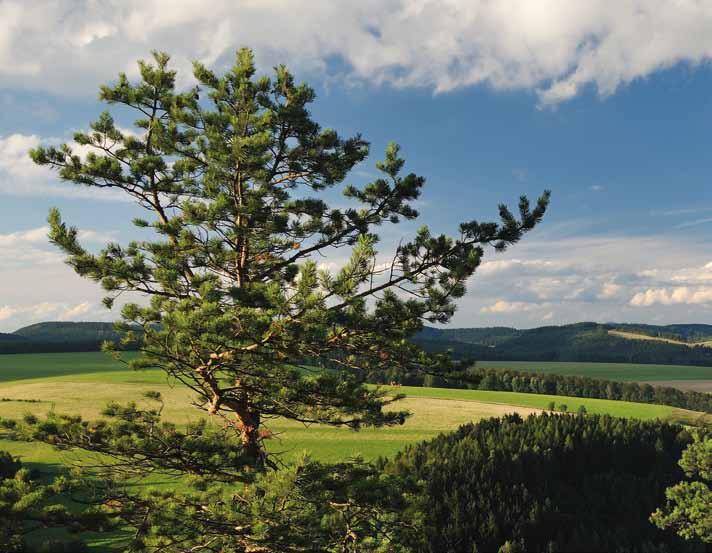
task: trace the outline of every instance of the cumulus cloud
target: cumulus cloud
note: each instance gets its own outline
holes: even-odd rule
[[[59,302],[41,302],[36,304],[12,305],[4,305],[0,306],[0,321],[6,321],[11,320],[18,328],[26,323],[49,320],[58,321],[64,321],[87,320],[87,318],[100,317],[104,314],[97,304],[95,305],[89,302],[83,302],[75,304],[70,304]]]
[[[712,287],[703,286],[695,288],[686,287],[664,288],[652,288],[635,294],[630,301],[631,305],[640,307],[641,306],[648,307],[656,304],[669,305],[682,304],[687,305],[704,304],[708,304],[712,303]]]
[[[525,240],[500,256],[490,254],[468,284],[468,290],[451,326],[491,326],[494,322],[519,327],[532,327],[554,321],[558,324],[587,320],[605,322],[636,322],[658,324],[673,322],[708,322],[711,303],[703,303],[705,296],[700,287],[712,287],[712,246],[701,237],[682,242],[671,236],[661,235],[635,236],[605,235],[556,238],[546,229],[537,229]],[[663,289],[670,295],[672,289],[686,287],[690,290],[685,301],[697,303],[680,303],[680,292],[666,303],[645,304],[644,293],[650,289]],[[634,304],[630,300],[637,294],[641,294]],[[665,252],[664,256],[650,254],[652,252]]]
[[[56,144],[63,141],[56,138],[43,138],[36,135],[27,135],[16,133],[0,137],[0,194],[5,194],[23,196],[64,196],[74,198],[95,199],[111,201],[127,201],[127,197],[113,190],[82,187],[64,182],[60,182],[56,174],[47,168],[36,165],[29,157],[29,151],[43,144]],[[81,156],[85,155],[92,147],[88,146],[81,146],[74,144],[73,152]]]
[[[304,71],[354,82],[387,83],[396,86],[426,87],[439,92],[482,83],[498,89],[534,89],[542,105],[549,105],[568,100],[592,84],[603,97],[616,91],[620,86],[680,62],[701,63],[712,57],[712,4],[690,0],[589,0],[583,3],[566,0],[507,0],[496,2],[469,0],[363,0],[359,2],[334,2],[330,0],[271,0],[241,2],[213,0],[208,11],[200,0],[108,0],[104,2],[77,0],[66,2],[6,0],[0,4],[4,31],[0,39],[0,76],[5,82],[66,93],[87,93],[86,88],[113,77],[117,70],[135,72],[133,62],[155,47],[174,53],[177,67],[187,69],[192,58],[211,64],[224,64],[240,44],[255,47],[264,68],[283,60]]]
[[[0,332],[11,331],[27,324],[50,320],[114,320],[118,313],[106,310],[100,302],[104,294],[98,284],[79,277],[64,262],[64,256],[48,242],[48,227],[44,226],[0,234],[0,258],[4,261],[0,266],[0,279],[3,291],[0,307]],[[88,245],[103,244],[116,239],[116,233],[86,229],[79,232],[79,239]]]
[[[480,309],[480,313],[489,313],[493,314],[500,313],[511,313],[531,311],[540,307],[542,307],[539,304],[513,301],[513,302],[500,299],[493,304]]]
[[[48,240],[49,226],[43,226],[37,228],[4,234],[0,234],[0,248],[28,245],[48,245]],[[80,241],[104,243],[114,240],[116,235],[112,232],[101,232],[89,229],[84,230],[79,230],[78,237]]]
[[[602,285],[599,295],[597,296],[601,299],[609,299],[614,298],[620,295],[624,288],[620,285],[612,282],[607,282]]]

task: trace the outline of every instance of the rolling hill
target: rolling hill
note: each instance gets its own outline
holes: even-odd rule
[[[479,360],[608,362],[627,363],[647,363],[712,366],[712,349],[703,340],[712,336],[712,325],[677,325],[661,326],[585,322],[560,326],[547,326],[524,330],[505,327],[446,329],[426,328],[414,338],[417,342],[430,351],[451,351],[455,357]]]
[[[712,325],[684,324],[661,326],[630,324],[584,322],[574,324],[523,329],[504,327],[462,328],[424,328],[413,340],[429,351],[449,351],[455,358],[483,361],[546,361],[624,363],[712,366],[712,350],[709,340],[712,335]],[[111,323],[97,322],[45,322],[24,327],[8,334],[0,334],[0,353],[39,353],[97,351],[104,340],[116,340],[118,336]]]
[[[20,328],[12,333],[0,334],[0,353],[45,353],[95,351],[99,350],[103,341],[119,339],[119,334],[113,329],[113,323],[95,322],[44,322]]]

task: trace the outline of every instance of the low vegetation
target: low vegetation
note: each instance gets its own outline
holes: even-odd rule
[[[712,366],[667,365],[659,364],[567,362],[547,361],[483,361],[477,363],[477,367],[488,368],[508,369],[546,374],[558,374],[585,377],[622,382],[648,382],[654,384],[658,382],[712,381]]]

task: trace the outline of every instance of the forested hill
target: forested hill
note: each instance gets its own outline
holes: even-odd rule
[[[478,360],[616,362],[691,365],[712,365],[712,347],[709,341],[712,336],[712,325],[684,324],[663,326],[587,322],[560,326],[549,326],[523,330],[507,327],[440,329],[426,327],[414,340],[430,351],[451,351],[455,357]],[[46,322],[24,327],[12,333],[0,334],[0,353],[26,353],[98,350],[104,340],[116,340],[118,336],[111,323],[95,322]]]
[[[414,339],[427,349],[438,351],[449,350],[458,358],[466,357],[478,360],[578,361],[585,362],[616,362],[697,365],[712,365],[712,346],[697,344],[712,338],[712,325],[687,325],[683,324],[663,326],[586,322],[560,326],[549,326],[523,330],[505,327],[446,329],[426,328]],[[673,343],[665,339],[680,341],[685,343]]]
[[[21,328],[12,333],[0,334],[0,353],[33,353],[56,352],[95,351],[101,348],[101,343],[106,340],[115,340],[119,338],[113,327],[113,323],[93,322],[44,322]]]

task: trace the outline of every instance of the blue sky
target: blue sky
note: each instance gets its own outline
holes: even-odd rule
[[[420,208],[422,221],[439,231],[452,231],[461,220],[494,218],[498,202],[515,203],[521,193],[535,196],[546,188],[553,190],[552,206],[542,226],[505,254],[489,253],[452,324],[460,326],[510,325],[524,327],[588,320],[664,323],[712,321],[712,53],[712,10],[699,3],[620,2],[614,10],[608,2],[581,2],[579,11],[560,1],[522,2],[393,1],[350,3],[337,10],[332,2],[219,2],[209,14],[193,2],[50,3],[5,1],[0,4],[0,311],[0,332],[42,320],[109,320],[116,315],[102,310],[99,289],[75,276],[46,242],[45,219],[50,206],[59,206],[67,220],[81,228],[86,242],[94,245],[131,236],[132,205],[91,191],[74,189],[31,165],[24,153],[35,144],[67,140],[73,131],[83,128],[105,108],[96,102],[97,87],[123,70],[132,74],[135,60],[157,47],[172,52],[183,84],[190,84],[187,60],[200,59],[219,69],[227,65],[237,46],[253,45],[262,70],[283,60],[319,91],[313,110],[316,120],[345,134],[360,132],[372,143],[372,157],[355,172],[350,182],[366,183],[388,141],[400,142],[408,169],[428,177]],[[415,226],[383,231],[384,251]]]

